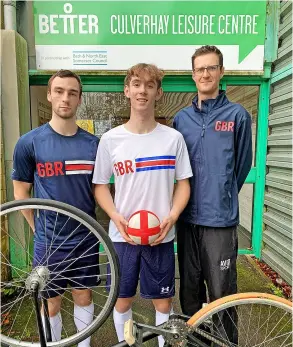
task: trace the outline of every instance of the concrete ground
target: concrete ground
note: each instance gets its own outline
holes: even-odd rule
[[[243,256],[239,256],[237,265],[238,271],[238,292],[266,292],[271,293],[270,286],[271,282],[257,267],[250,258]],[[113,323],[112,317],[109,317],[105,324],[92,336],[92,340],[91,347],[110,347],[116,344],[117,342],[115,331]],[[154,320],[155,312],[151,302],[147,300],[141,299],[138,294],[133,306],[134,320],[146,324],[154,324]],[[174,311],[180,313],[180,307],[178,295],[179,291],[179,275],[177,269],[176,290],[176,295],[174,299]],[[156,338],[153,340],[145,343],[144,346],[149,347],[153,347],[157,346]]]

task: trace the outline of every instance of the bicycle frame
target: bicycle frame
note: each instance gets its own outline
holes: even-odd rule
[[[146,342],[161,335],[165,338],[171,338],[176,339],[180,337],[178,333],[167,330],[162,328],[163,324],[155,327],[150,325],[143,324],[131,321],[132,333],[136,343],[129,345],[129,343],[125,341],[119,342],[111,347],[126,347],[130,346],[135,347],[141,347],[143,342]],[[182,314],[174,314],[170,316],[170,319],[180,319],[184,321],[188,321],[190,317]],[[204,343],[194,336],[193,339],[193,343],[197,343],[199,347],[210,347]]]

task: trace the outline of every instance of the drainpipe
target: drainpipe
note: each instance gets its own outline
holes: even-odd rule
[[[8,30],[16,30],[16,1],[8,1],[4,0],[3,2],[4,8],[4,19],[5,29]]]

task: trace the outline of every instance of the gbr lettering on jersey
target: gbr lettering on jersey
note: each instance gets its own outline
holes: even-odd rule
[[[176,156],[170,155],[165,155],[163,156],[157,156],[138,158],[134,160],[130,160],[128,159],[123,161],[119,161],[114,164],[114,171],[117,176],[122,176],[126,174],[130,174],[142,172],[147,171],[170,170],[175,170],[176,160]]]
[[[92,174],[94,167],[94,161],[82,160],[73,160],[69,161],[62,162],[62,161],[39,163],[36,164],[37,172],[39,177],[45,177],[62,176],[66,175],[87,174]]]

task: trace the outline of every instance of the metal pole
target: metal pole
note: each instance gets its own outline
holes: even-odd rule
[[[38,327],[40,340],[40,345],[41,347],[45,347],[47,346],[46,341],[46,339],[42,322],[41,316],[40,307],[38,299],[38,291],[39,285],[38,283],[34,283],[32,284],[33,294],[34,303],[36,314]]]
[[[44,311],[44,320],[45,326],[44,326],[46,334],[47,342],[52,342],[52,337],[51,333],[50,320],[49,315],[48,302],[46,298],[44,298],[42,299]]]
[[[4,0],[3,2],[4,10],[4,21],[5,29],[8,30],[15,30],[16,32],[16,1],[8,1]]]

